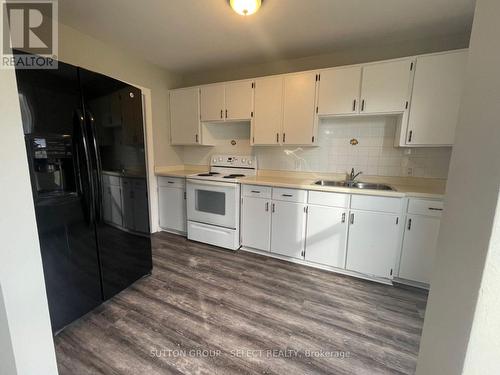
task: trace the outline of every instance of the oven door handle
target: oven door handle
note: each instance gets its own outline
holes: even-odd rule
[[[236,184],[232,183],[221,182],[211,181],[200,180],[194,179],[189,179],[188,177],[187,181],[188,183],[193,184],[205,186],[210,186],[225,187],[234,189],[236,188]]]

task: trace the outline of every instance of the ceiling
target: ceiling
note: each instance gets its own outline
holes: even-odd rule
[[[225,0],[59,0],[59,17],[61,22],[105,42],[142,55],[148,60],[173,72],[182,73],[214,69],[232,64],[245,65],[326,53],[351,46],[371,45],[468,33],[472,23],[475,0],[264,0],[260,11],[252,16],[244,17],[233,12]]]

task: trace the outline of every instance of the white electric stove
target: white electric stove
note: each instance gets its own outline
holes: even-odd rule
[[[196,174],[188,176],[186,185],[187,199],[188,239],[226,248],[236,250],[240,247],[240,188],[239,179],[248,176],[256,176],[256,159],[252,156],[214,155],[211,159],[209,172]]]

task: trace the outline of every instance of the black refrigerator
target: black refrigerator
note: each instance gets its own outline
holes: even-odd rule
[[[139,89],[115,79],[71,65],[59,62],[56,70],[16,70],[18,88],[41,252],[52,329],[55,333],[151,272],[152,265],[143,120],[142,95]]]

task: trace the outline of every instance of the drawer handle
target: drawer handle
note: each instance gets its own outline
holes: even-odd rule
[[[441,208],[430,207],[427,209],[434,211],[443,211],[443,209]]]
[[[291,194],[282,194],[283,197],[293,197],[293,195]]]
[[[172,184],[176,183],[172,181],[167,181],[167,183]]]
[[[251,192],[253,193],[260,194],[261,192],[260,191],[252,190]]]

